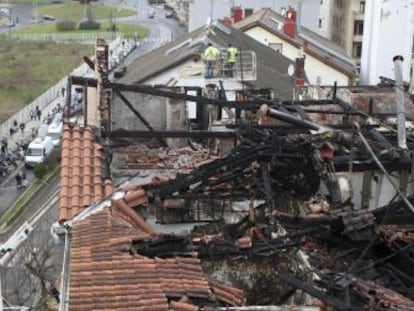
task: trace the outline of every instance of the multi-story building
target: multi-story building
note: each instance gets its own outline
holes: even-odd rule
[[[320,0],[319,34],[325,36],[344,48],[348,54],[352,56],[361,70],[361,83],[368,84],[376,84],[380,75],[393,78],[392,66],[393,68],[392,57],[398,54],[403,55],[405,59],[403,72],[404,78],[408,78],[413,64],[414,3],[409,0],[395,0],[391,1],[379,0]]]
[[[318,33],[330,39],[337,44],[345,49],[347,53],[359,62],[362,54],[362,38],[364,27],[365,0],[320,0],[320,14],[318,24],[319,28]]]

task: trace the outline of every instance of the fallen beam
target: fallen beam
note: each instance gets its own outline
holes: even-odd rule
[[[221,132],[217,131],[177,131],[173,130],[161,131],[151,130],[153,131],[133,130],[127,130],[119,129],[110,132],[108,136],[110,138],[172,138],[180,138],[184,137],[195,138],[209,138],[232,137],[236,137],[236,133],[232,131]]]

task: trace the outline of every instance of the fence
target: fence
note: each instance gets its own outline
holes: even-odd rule
[[[83,33],[30,33],[22,34],[10,32],[10,38],[12,39],[26,41],[42,41],[61,42],[76,41],[74,42],[87,41],[94,41],[98,38],[109,40],[113,40],[117,37],[117,33],[113,32]]]

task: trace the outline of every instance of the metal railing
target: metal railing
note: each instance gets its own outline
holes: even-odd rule
[[[24,41],[47,41],[56,42],[77,41],[75,42],[84,41],[95,41],[98,37],[106,40],[114,40],[117,35],[115,32],[108,32],[74,33],[40,33],[15,33],[11,32],[9,36],[13,39]]]
[[[242,80],[247,81],[257,80],[257,70],[256,53],[253,51],[241,51],[238,55],[235,63],[233,67],[229,68],[226,64],[225,58],[220,58],[216,63],[213,72],[213,76],[209,79],[222,79],[240,81]],[[203,69],[206,73],[206,65],[204,63]]]

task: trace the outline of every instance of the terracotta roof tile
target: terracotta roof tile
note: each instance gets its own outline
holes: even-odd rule
[[[81,128],[77,127],[71,128],[66,124],[63,131],[61,169],[60,200],[59,222],[63,223],[64,221],[72,219],[78,213],[93,203],[102,199],[105,194],[109,194],[110,187],[109,182],[104,185],[102,181],[103,171],[103,147],[94,142],[94,130],[90,127]],[[104,192],[106,188],[109,192]]]
[[[110,209],[106,208],[82,220],[73,222],[71,238],[69,295],[70,299],[69,310],[138,310],[159,311],[176,310],[189,311],[198,310],[197,306],[191,303],[192,299],[201,299],[215,303],[216,299],[226,305],[240,305],[244,303],[243,292],[219,283],[210,279],[202,272],[199,259],[195,258],[148,258],[138,254],[134,255],[129,251],[133,241],[141,240],[150,238],[150,233],[144,231],[132,221],[132,218],[128,213],[127,217],[130,221],[125,220],[125,213],[131,210],[125,200],[121,199],[113,202],[114,207]],[[181,301],[170,301],[174,299]],[[216,297],[211,296],[216,293]]]

